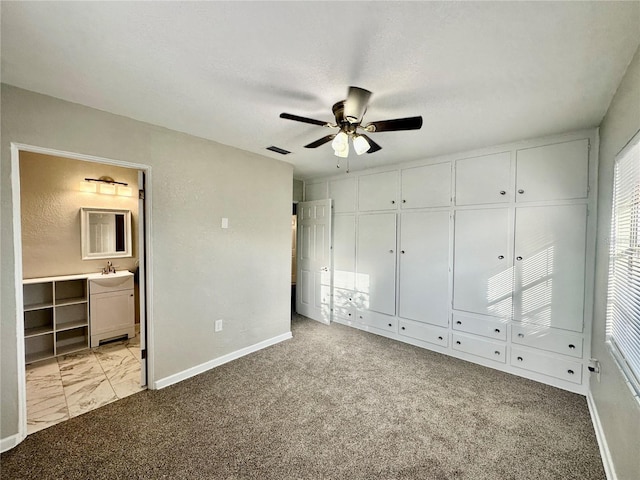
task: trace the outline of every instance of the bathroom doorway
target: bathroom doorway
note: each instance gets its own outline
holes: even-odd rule
[[[16,273],[18,324],[18,347],[24,368],[19,368],[21,432],[26,435],[146,389],[148,379],[152,379],[151,346],[147,341],[151,319],[148,307],[151,291],[149,287],[149,258],[150,192],[147,184],[151,167],[115,160],[88,156],[23,145],[12,145],[12,164],[14,195],[15,241],[20,250],[16,256]],[[92,232],[101,231],[103,237],[91,236],[81,227],[84,210],[97,211],[106,216],[108,212],[128,212],[130,217],[128,225],[116,214],[113,229],[109,229],[107,220],[96,223]],[[124,250],[125,241],[114,239],[127,233],[129,250]],[[85,239],[98,253],[88,254]],[[113,319],[104,323],[104,311]],[[109,250],[110,241],[117,246]]]

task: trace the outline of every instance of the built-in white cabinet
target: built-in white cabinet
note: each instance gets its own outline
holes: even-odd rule
[[[370,310],[389,315],[395,315],[396,265],[396,213],[381,213],[377,214],[360,215],[358,221],[357,257],[356,286],[359,299],[359,306],[364,310]]]
[[[524,202],[558,200],[587,199],[588,191],[589,139],[581,139],[572,141],[540,146],[518,150],[516,154],[516,202]]]
[[[332,252],[333,256],[332,319],[352,326],[581,393],[587,392],[586,369],[589,355],[594,238],[593,210],[596,205],[589,188],[595,181],[597,158],[589,146],[598,136],[591,132],[501,146],[481,154],[458,155],[452,160],[408,164],[385,170],[354,172],[347,177],[335,177],[309,185],[308,194],[323,199],[327,194],[334,200]]]
[[[401,209],[407,209],[450,206],[451,201],[451,162],[438,164],[408,168],[401,170]]]
[[[101,341],[122,337],[131,338],[135,336],[135,318],[134,285],[133,274],[114,277],[108,277],[89,280],[91,324],[91,347],[97,347]]]
[[[513,270],[512,252],[513,238],[511,211],[507,208],[486,208],[475,210],[459,210],[455,214],[454,266],[453,289],[453,309],[498,317],[509,317],[512,312]]]
[[[69,277],[49,277],[23,280],[23,298],[25,353],[25,360],[27,364],[40,360],[66,354],[89,347],[89,326],[87,284],[86,277],[79,278]]]
[[[393,171],[364,175],[358,177],[358,208],[361,212],[385,210],[396,210],[398,201],[398,171]]]
[[[584,311],[585,261],[587,206],[583,204],[577,205],[563,205],[522,207],[516,208],[514,262],[513,320],[576,331],[582,333]]]
[[[449,315],[449,227],[450,215],[449,211],[422,211],[418,212],[405,212],[400,215],[400,230],[399,301],[399,317],[428,323],[447,327]]]
[[[357,199],[356,192],[356,179],[353,177],[339,179],[330,181],[328,185],[329,187],[329,197],[332,201],[332,206],[334,214],[355,212]]]
[[[511,184],[511,152],[503,152],[485,156],[462,159],[456,161],[456,175],[455,179],[456,191],[456,205],[472,205],[508,203],[513,199],[514,190]]]

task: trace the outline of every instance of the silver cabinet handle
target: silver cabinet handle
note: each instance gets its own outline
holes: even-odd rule
[[[506,195],[506,191],[502,190],[498,193],[500,193],[500,195]]]
[[[521,362],[523,361],[523,357],[519,356],[518,355],[517,360]]]
[[[517,259],[516,260],[520,261],[524,258],[520,256],[519,256],[515,258]]]
[[[520,338],[524,338],[525,335],[522,333],[518,333],[518,337]]]
[[[520,194],[524,194],[524,190],[523,189],[519,189],[518,192]]]
[[[504,257],[503,255],[499,255],[498,258],[499,259],[501,260],[505,258]]]

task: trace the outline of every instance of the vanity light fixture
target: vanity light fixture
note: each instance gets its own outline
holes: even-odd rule
[[[127,183],[115,181],[113,178],[107,176],[103,176],[97,179],[91,178],[86,178],[80,182],[80,190],[84,192],[107,194],[111,195],[128,196],[132,196],[132,189]]]

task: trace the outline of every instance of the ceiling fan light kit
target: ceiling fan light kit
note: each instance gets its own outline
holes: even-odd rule
[[[368,133],[408,130],[419,130],[423,124],[421,116],[403,118],[372,122],[362,126],[362,120],[367,108],[372,92],[358,87],[352,86],[348,90],[347,99],[334,104],[332,108],[336,124],[282,112],[280,118],[331,128],[339,128],[339,133],[328,135],[305,146],[305,148],[316,148],[330,142],[336,156],[347,159],[349,152],[349,139],[351,139],[356,154],[373,153],[383,148],[372,140],[366,135],[358,132],[358,128]]]

